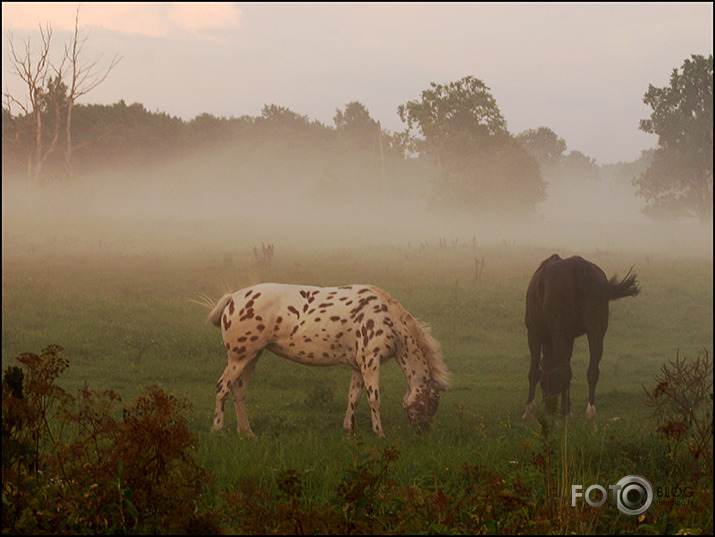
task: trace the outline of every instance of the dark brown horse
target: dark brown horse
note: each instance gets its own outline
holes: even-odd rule
[[[572,376],[570,363],[575,338],[586,334],[589,342],[590,362],[587,374],[589,389],[589,401],[586,412],[588,418],[595,417],[595,389],[599,376],[599,364],[603,351],[603,341],[608,325],[610,300],[637,295],[639,291],[636,275],[630,272],[619,282],[615,276],[609,281],[603,271],[596,265],[578,256],[563,259],[555,254],[542,262],[531,279],[526,296],[526,322],[531,360],[529,375],[529,393],[523,418],[533,417],[536,385],[540,382],[547,412],[555,413],[557,398],[561,394],[561,413],[565,416],[570,415],[570,404],[569,389]]]

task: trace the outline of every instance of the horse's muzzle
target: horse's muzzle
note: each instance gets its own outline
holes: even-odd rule
[[[439,391],[433,390],[426,396],[424,396],[405,409],[408,421],[412,426],[417,427],[422,431],[428,431],[431,424],[437,411],[439,404]]]

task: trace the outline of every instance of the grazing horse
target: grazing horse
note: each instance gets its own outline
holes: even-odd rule
[[[615,276],[609,281],[598,266],[578,256],[563,259],[555,253],[541,263],[532,278],[526,293],[526,323],[531,361],[529,376],[529,393],[523,418],[533,417],[536,384],[540,382],[547,411],[554,414],[558,396],[561,395],[561,413],[565,416],[570,416],[570,403],[569,388],[572,375],[570,363],[575,338],[586,333],[589,344],[590,360],[587,376],[589,387],[589,400],[586,412],[588,418],[595,418],[595,389],[599,376],[599,364],[603,351],[603,339],[607,330],[609,315],[609,301],[628,296],[636,296],[639,292],[636,274],[629,272],[620,283]]]
[[[384,437],[380,416],[379,370],[381,364],[394,356],[407,380],[408,390],[402,402],[410,424],[426,428],[437,411],[440,393],[449,386],[449,374],[442,360],[439,344],[431,337],[429,329],[414,319],[399,303],[382,290],[368,285],[352,285],[327,288],[271,283],[252,286],[222,297],[208,316],[208,322],[221,327],[224,345],[228,355],[228,364],[216,386],[216,405],[212,432],[224,428],[224,409],[229,393],[233,394],[239,432],[255,438],[248,421],[244,401],[249,381],[263,349],[305,365],[324,366],[344,364],[352,368],[347,410],[343,424],[345,431],[354,429],[354,413],[364,387],[367,393],[374,433]]]

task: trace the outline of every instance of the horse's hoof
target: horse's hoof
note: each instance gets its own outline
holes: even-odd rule
[[[253,433],[251,429],[246,429],[248,430],[238,430],[237,432],[240,437],[242,437],[254,440],[254,441],[258,441],[258,437]]]
[[[522,417],[525,420],[534,418],[534,410],[536,405],[534,400],[534,402],[527,404],[525,408],[525,411]]]
[[[588,405],[585,416],[589,419],[594,419],[596,415],[596,410],[594,405],[588,404]]]

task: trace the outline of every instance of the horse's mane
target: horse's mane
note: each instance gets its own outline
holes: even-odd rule
[[[443,359],[440,345],[436,339],[431,336],[431,328],[426,324],[418,321],[408,313],[412,332],[420,344],[420,347],[428,361],[431,377],[436,385],[435,388],[442,390],[448,389],[451,384],[450,374],[445,365]]]
[[[419,321],[403,308],[401,304],[387,293],[379,288],[373,287],[373,291],[381,295],[383,299],[393,308],[395,308],[406,321],[408,328],[417,341],[428,363],[431,378],[436,385],[435,388],[442,390],[448,389],[451,385],[451,381],[449,372],[444,364],[440,345],[437,340],[431,336],[431,328],[426,324]]]

